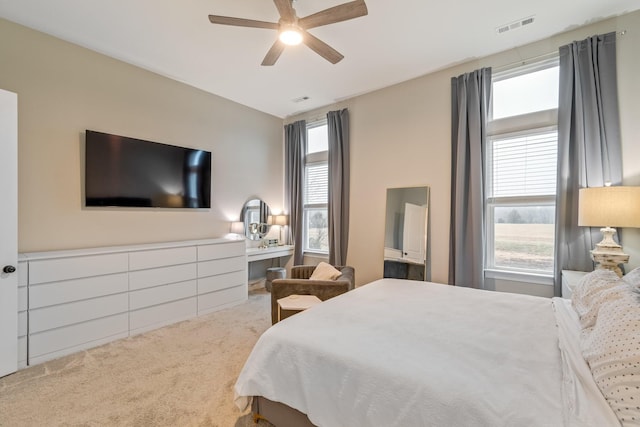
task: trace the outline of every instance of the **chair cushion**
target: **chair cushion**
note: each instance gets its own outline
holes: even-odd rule
[[[316,267],[313,272],[310,278],[312,280],[335,280],[341,276],[341,272],[335,268],[331,265],[325,262],[320,262]]]

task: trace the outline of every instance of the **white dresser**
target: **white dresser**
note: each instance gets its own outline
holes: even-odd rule
[[[248,298],[246,245],[245,240],[209,239],[205,240],[21,254],[19,266],[19,367],[35,364],[111,341],[160,327],[243,302]]]
[[[18,370],[27,367],[27,343],[28,325],[28,309],[27,266],[26,259],[22,257],[19,257],[18,264]]]

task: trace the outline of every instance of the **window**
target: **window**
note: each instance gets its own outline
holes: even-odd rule
[[[328,234],[328,132],[326,121],[307,124],[307,150],[305,158],[304,190],[303,243],[305,252],[328,253],[329,249]]]
[[[556,58],[549,60],[507,71],[495,73],[492,84],[492,110],[488,130],[486,158],[486,232],[487,238],[486,269],[549,276],[554,272],[555,208],[557,146],[558,64]]]

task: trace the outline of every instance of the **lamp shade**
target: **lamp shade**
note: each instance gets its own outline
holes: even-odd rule
[[[232,221],[231,224],[230,231],[231,233],[240,234],[240,235],[244,234],[244,223],[241,221]]]
[[[274,223],[275,225],[284,226],[288,225],[288,215],[281,214],[283,215],[276,215],[275,218]]]
[[[584,188],[579,190],[578,226],[604,227],[618,227],[622,228],[629,227],[640,228],[640,187],[616,186],[602,187]]]

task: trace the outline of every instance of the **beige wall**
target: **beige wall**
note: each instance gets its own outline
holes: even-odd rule
[[[0,43],[0,87],[19,94],[19,248],[20,252],[221,236],[228,231],[228,220],[236,218],[244,201],[253,196],[261,197],[276,210],[282,209],[282,120],[273,117],[71,44],[0,19],[0,39],[11,43]],[[640,121],[640,84],[633,71],[640,68],[640,56],[636,47],[640,45],[640,11],[587,26],[526,46],[450,68],[327,107],[321,111],[346,107],[350,108],[352,164],[350,240],[348,263],[356,268],[358,285],[382,277],[385,199],[387,187],[431,186],[431,280],[446,283],[448,274],[450,179],[450,78],[483,66],[498,67],[558,50],[560,45],[598,33],[627,30],[618,40],[618,68],[625,185],[640,185]],[[82,210],[82,186],[81,151],[83,132],[86,128],[173,144],[203,148],[213,152],[213,193],[211,210],[192,212],[160,210]],[[631,256],[631,267],[640,266],[640,230],[625,230],[625,249]],[[286,122],[320,113],[316,111],[290,118]]]
[[[484,66],[500,67],[555,51],[564,44],[596,34],[626,30],[626,35],[618,37],[618,68],[625,185],[640,185],[640,83],[636,76],[640,65],[640,11],[631,14],[584,27],[535,43],[495,55],[462,64],[403,83],[345,101],[329,107],[287,119],[287,122],[316,115],[327,110],[349,107],[351,120],[351,208],[348,264],[355,266],[358,286],[382,277],[385,210],[385,192],[387,188],[424,185],[431,186],[430,212],[431,218],[431,280],[446,283],[448,278],[448,259],[450,202],[450,78]],[[640,231],[626,230],[624,247],[632,256],[631,267],[640,266]],[[504,290],[518,291],[518,282],[504,283]],[[550,287],[546,286],[541,295],[551,295]],[[523,285],[522,292],[531,292],[530,286]]]
[[[261,197],[274,209],[282,210],[282,120],[94,52],[0,19],[0,88],[18,93],[19,111],[19,252],[154,242],[222,236],[229,231],[229,220],[238,219],[243,203],[253,196]],[[212,152],[212,209],[199,211],[156,209],[83,209],[82,191],[83,173],[82,148],[85,128],[175,145],[201,148]]]

